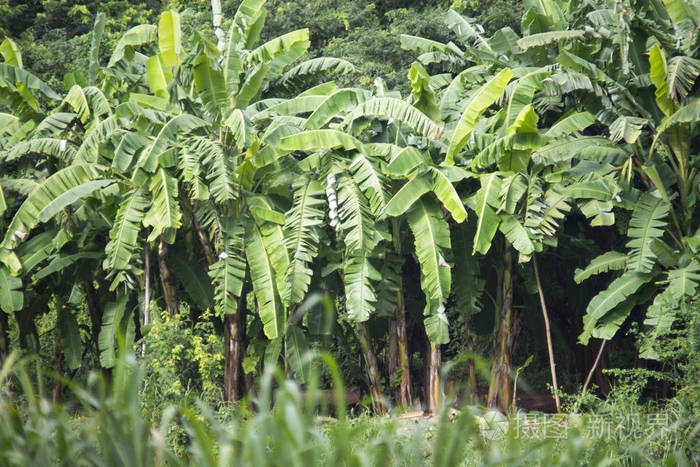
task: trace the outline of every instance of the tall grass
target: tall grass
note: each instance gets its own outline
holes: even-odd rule
[[[332,376],[333,388],[331,400],[319,388],[317,371],[303,391],[296,383],[284,379],[280,371],[267,371],[261,379],[258,392],[245,416],[232,416],[224,419],[204,404],[188,407],[170,407],[164,411],[159,424],[151,424],[140,403],[141,370],[134,356],[126,354],[119,359],[108,385],[100,374],[91,375],[85,389],[66,380],[73,398],[69,403],[53,405],[46,397],[31,360],[18,360],[14,354],[4,364],[0,373],[0,465],[91,465],[126,466],[195,465],[204,467],[225,466],[275,466],[346,465],[350,466],[423,465],[447,466],[464,465],[659,465],[693,465],[689,456],[694,447],[677,443],[659,454],[647,448],[662,437],[683,438],[682,431],[694,430],[695,440],[699,426],[687,423],[650,434],[647,438],[620,443],[619,438],[591,436],[586,427],[587,417],[567,417],[548,421],[550,430],[566,431],[566,437],[525,436],[522,428],[527,426],[522,415],[509,419],[473,406],[457,411],[446,405],[438,417],[406,420],[395,417],[347,416],[342,379],[334,360],[328,355],[316,356]]]

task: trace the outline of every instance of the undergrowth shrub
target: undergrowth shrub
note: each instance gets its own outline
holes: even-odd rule
[[[219,408],[222,397],[223,364],[224,360],[222,339],[219,333],[215,332],[210,311],[205,311],[195,323],[191,319],[188,307],[182,304],[177,315],[170,317],[166,311],[155,310],[155,320],[146,330],[144,338],[136,351],[141,354],[140,362],[143,369],[143,386],[140,399],[144,413],[152,421],[158,420],[166,408],[171,405],[194,406],[197,401]]]
[[[447,402],[437,417],[406,420],[390,416],[349,418],[344,403],[345,392],[338,367],[332,358],[325,354],[318,357],[330,373],[333,383],[331,401],[319,390],[319,375],[315,370],[303,391],[294,381],[286,380],[280,369],[264,372],[249,415],[224,417],[204,402],[187,405],[168,405],[157,422],[142,416],[143,371],[133,354],[122,355],[112,373],[109,385],[100,374],[90,375],[86,389],[68,382],[77,399],[68,405],[50,403],[30,372],[31,360],[17,360],[14,353],[0,371],[0,465],[113,465],[146,466],[157,465],[240,466],[375,465],[550,465],[688,465],[696,451],[687,443],[689,434],[697,434],[699,427],[697,418],[650,431],[638,438],[627,436],[636,432],[624,426],[611,435],[591,430],[592,415],[568,415],[533,419],[533,414],[518,414],[510,418],[471,405],[454,411]],[[664,449],[649,451],[648,444],[665,442]]]

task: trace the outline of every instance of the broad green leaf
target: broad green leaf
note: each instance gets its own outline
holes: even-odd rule
[[[516,117],[511,125],[507,129],[505,134],[509,136],[518,133],[538,134],[538,130],[537,126],[539,119],[532,105],[529,104],[522,108],[520,112]]]
[[[273,87],[279,87],[289,91],[293,89],[301,88],[314,78],[318,79],[320,77],[330,74],[344,75],[355,71],[355,67],[349,62],[342,59],[331,57],[317,57],[300,63],[294,66],[285,72],[277,79],[273,82]]]
[[[550,128],[545,134],[546,136],[557,137],[567,136],[573,133],[582,131],[586,128],[595,123],[596,120],[594,116],[588,112],[578,112],[566,116],[562,118],[553,125]]]
[[[0,53],[3,57],[6,64],[20,68],[23,68],[22,57],[20,49],[14,41],[7,36],[0,45]]]
[[[102,12],[98,12],[95,18],[93,29],[91,33],[91,40],[89,54],[89,58],[88,81],[90,85],[94,85],[97,77],[97,72],[99,67],[100,55],[100,47],[103,36],[105,23],[105,14]]]
[[[669,59],[667,74],[667,80],[668,96],[677,103],[683,99],[691,90],[700,71],[700,60],[687,56],[677,56]]]
[[[0,87],[5,87],[1,85],[3,81],[17,88],[21,88],[25,90],[23,96],[27,99],[33,99],[33,92],[38,92],[50,100],[60,101],[62,97],[52,89],[35,75],[21,68],[4,63],[0,63]]]
[[[646,119],[635,117],[620,116],[609,126],[610,138],[612,142],[617,143],[624,139],[627,144],[634,144],[642,133],[642,129],[649,123]]]
[[[441,171],[436,168],[431,168],[433,187],[432,189],[438,199],[450,213],[455,221],[459,223],[464,222],[467,217],[467,213],[458,194],[450,181]]]
[[[578,268],[575,270],[574,281],[579,284],[593,275],[607,272],[613,270],[623,270],[627,262],[627,256],[626,254],[614,251],[610,251],[594,258],[585,269]]]
[[[430,83],[431,77],[423,65],[418,62],[414,62],[411,66],[408,75],[411,85],[412,90],[411,95],[412,100],[411,102],[413,106],[425,114],[432,119],[437,121],[440,117],[440,113],[437,104],[435,92]]]
[[[538,47],[548,45],[554,42],[558,42],[575,39],[585,36],[585,31],[579,30],[562,30],[560,31],[551,31],[533,34],[524,37],[518,40],[517,43],[520,48],[524,50],[534,47]]]
[[[34,189],[24,201],[17,211],[7,230],[1,246],[7,248],[15,248],[29,233],[38,223],[45,223],[66,207],[97,190],[112,184],[115,180],[103,178],[104,167],[94,164],[77,164],[58,171],[53,174]]]
[[[390,195],[388,192],[385,177],[381,170],[382,165],[376,164],[375,160],[367,157],[363,154],[358,154],[351,162],[349,168],[352,172],[352,176],[368,200],[372,214],[376,217],[380,217],[385,209],[390,199]]]
[[[662,0],[667,10],[667,12],[672,21],[675,25],[679,25],[686,21],[690,17],[693,15],[690,12],[690,6],[692,3],[685,0]]]
[[[359,89],[339,89],[324,99],[322,103],[316,107],[308,118],[305,125],[306,129],[318,129],[323,127],[334,118],[342,117],[341,113],[349,109],[354,108],[363,102],[369,97],[367,92]]]
[[[459,314],[467,320],[482,310],[481,298],[484,292],[485,281],[482,277],[478,258],[472,254],[475,223],[472,219],[464,223],[451,225],[452,250],[455,264],[454,271],[455,280],[453,286],[455,301],[455,308],[459,310]]]
[[[254,66],[248,73],[244,81],[240,87],[239,91],[235,98],[235,104],[236,108],[243,109],[248,106],[249,102],[258,94],[265,78],[270,70],[269,66],[265,63]]]
[[[100,145],[105,142],[119,129],[120,121],[116,116],[112,116],[103,120],[92,128],[84,138],[73,160],[77,163],[94,163],[99,160],[100,152]]]
[[[216,309],[219,316],[234,314],[238,311],[238,301],[241,295],[246,271],[246,265],[242,255],[243,249],[245,232],[243,226],[235,219],[226,218],[221,232],[222,240],[221,251],[216,262],[209,267],[209,275],[214,286]]]
[[[285,275],[287,288],[280,293],[288,306],[300,303],[306,294],[311,280],[312,272],[310,264],[317,254],[319,237],[317,230],[322,223],[324,215],[320,208],[324,201],[322,197],[325,193],[323,188],[317,181],[303,181],[295,185],[293,205],[286,215],[285,234],[285,243],[289,252],[290,263]]]
[[[14,145],[4,158],[7,162],[19,159],[23,157],[34,153],[52,156],[60,160],[69,161],[75,156],[76,152],[75,148],[64,139],[50,138],[32,138]]]
[[[427,159],[424,154],[414,147],[408,146],[395,153],[392,157],[389,163],[388,168],[390,175],[405,176],[409,174],[415,168],[427,163]]]
[[[564,190],[570,197],[580,199],[593,199],[601,201],[606,201],[611,200],[618,195],[620,189],[615,183],[608,179],[602,178],[595,178],[591,180],[575,183],[565,188]]]
[[[148,172],[153,172],[157,169],[158,157],[167,149],[169,145],[175,142],[176,137],[190,132],[206,125],[205,121],[191,115],[183,114],[171,118],[161,129],[155,137],[149,146],[142,151],[137,162],[137,166],[142,168]]]
[[[374,117],[388,120],[392,119],[400,122],[424,137],[431,139],[438,140],[443,129],[436,123],[423,113],[406,102],[392,97],[378,97],[366,101],[357,106],[346,118],[344,122],[345,127],[358,118],[369,117]]]
[[[468,138],[481,114],[501,96],[507,84],[513,76],[511,71],[507,68],[502,70],[484,85],[472,94],[465,104],[463,113],[455,129],[449,144],[445,161],[445,165],[453,165],[455,155],[466,145]]]
[[[650,281],[653,277],[653,275],[635,271],[628,271],[620,277],[612,282],[609,287],[598,294],[592,299],[587,308],[584,318],[584,329],[578,340],[583,344],[587,345],[592,333],[598,325],[599,321],[603,319],[607,313],[634,293],[643,285]]]
[[[653,304],[648,307],[644,325],[651,334],[642,340],[640,350],[639,357],[644,359],[659,360],[659,355],[655,347],[658,342],[658,338],[668,333],[671,329],[676,318],[679,308],[679,299],[677,295],[673,293],[669,287],[655,297]]]
[[[0,263],[4,264],[9,270],[11,274],[17,276],[22,273],[23,266],[20,260],[15,252],[4,248],[0,248]]]
[[[256,27],[257,23],[261,16],[264,18],[264,10],[263,6],[266,0],[243,0],[240,4],[234,17],[230,33],[230,37],[229,48],[244,49],[250,49],[250,38],[251,34]]]
[[[451,243],[448,223],[443,218],[440,210],[436,205],[425,200],[419,200],[407,214],[407,219],[414,237],[415,250],[421,269],[421,286],[426,297],[426,305],[424,315],[431,317],[436,316],[430,323],[431,333],[428,337],[433,344],[447,343],[449,336],[444,334],[445,326],[440,326],[434,319],[444,319],[444,303],[449,295],[451,286],[451,273],[450,266],[444,258],[444,253],[451,248]]]
[[[224,77],[222,72],[214,67],[211,61],[201,56],[193,68],[193,75],[196,89],[200,94],[205,110],[214,118],[218,118],[219,113],[223,111],[227,98]]]
[[[311,130],[287,136],[281,139],[279,146],[282,151],[305,151],[310,152],[322,149],[335,149],[342,148],[348,151],[357,149],[362,150],[363,146],[361,142],[348,134],[337,130],[324,129],[320,130]]]
[[[82,362],[82,345],[79,325],[73,312],[69,309],[64,308],[57,310],[57,327],[60,337],[62,349],[68,366],[71,370],[75,370],[81,366]]]
[[[700,98],[695,98],[687,104],[681,107],[673,114],[663,119],[661,123],[657,128],[657,134],[661,134],[673,125],[684,123],[692,123],[700,121]]]
[[[100,364],[105,368],[110,368],[114,366],[116,358],[115,348],[117,335],[123,331],[121,327],[125,312],[128,295],[123,293],[116,301],[112,301],[107,303],[104,309],[99,336]]]
[[[162,98],[168,98],[167,89],[167,85],[172,79],[172,73],[169,67],[165,65],[160,55],[150,57],[146,62],[146,73],[150,91],[155,95]]]
[[[370,212],[368,201],[361,191],[359,186],[353,179],[342,175],[338,181],[337,199],[340,228],[346,248],[343,279],[346,293],[346,305],[348,316],[352,321],[359,322],[366,321],[375,309],[374,304],[377,300],[372,282],[382,279],[379,273],[369,261],[369,256],[379,239],[377,234],[375,220]],[[332,210],[333,205],[329,203]]]
[[[246,256],[250,270],[251,279],[258,306],[258,312],[263,325],[264,333],[268,339],[274,339],[283,336],[286,325],[286,314],[278,294],[275,279],[275,273],[272,260],[266,247],[262,231],[255,222],[248,222],[246,230],[246,239],[245,246]]]
[[[599,162],[607,162],[613,164],[625,159],[627,154],[622,148],[614,146],[607,138],[599,137],[590,137],[586,136],[572,139],[559,140],[548,144],[534,151],[532,155],[532,160],[536,163],[545,165],[556,164],[570,160],[574,158],[581,160],[589,160]]]
[[[153,204],[143,220],[144,225],[154,227],[148,240],[153,242],[159,235],[176,230],[181,226],[181,219],[182,215],[179,208],[178,199],[178,189],[177,180],[165,169],[161,168],[149,179],[149,186],[153,199]]]
[[[521,254],[528,257],[535,251],[535,247],[532,241],[529,237],[528,232],[514,215],[506,214],[501,214],[499,228],[504,235],[513,247]]]
[[[135,258],[135,254],[141,249],[137,243],[140,225],[149,202],[144,189],[140,188],[133,191],[127,195],[121,203],[109,235],[109,241],[105,247],[106,258],[103,266],[106,271],[126,270]]]
[[[432,180],[428,177],[424,175],[418,175],[406,183],[390,200],[387,204],[385,210],[386,215],[394,217],[399,216],[407,211],[426,193],[432,190],[433,184]]]
[[[663,237],[666,224],[665,217],[669,214],[670,204],[662,198],[647,193],[639,198],[630,220],[627,235],[630,239],[626,246],[631,249],[627,265],[630,270],[649,272],[653,268],[655,256],[651,248],[652,239]]]
[[[421,37],[405,34],[401,34],[399,37],[401,46],[402,48],[419,53],[438,51],[448,53],[455,53],[455,51],[451,50],[448,45],[435,41]],[[458,54],[462,56],[462,53]]]
[[[285,55],[294,49],[298,45],[302,44],[305,52],[309,45],[309,30],[305,28],[286,33],[276,37],[258,47],[250,52],[246,59],[247,63],[251,64],[264,63],[270,63],[272,71],[276,73],[278,67],[274,67],[274,60]]]
[[[253,122],[256,123],[273,118],[277,116],[290,116],[313,112],[319,108],[327,98],[321,95],[305,95],[303,96],[298,96],[288,100],[284,100],[267,108],[267,109],[256,114],[252,118]]]
[[[34,278],[39,280],[47,277],[52,274],[59,272],[63,273],[65,269],[71,266],[81,260],[92,260],[102,258],[102,253],[93,251],[83,251],[77,253],[69,254],[61,253],[52,259],[52,260],[48,265],[37,272],[34,276]]]
[[[459,39],[465,43],[475,42],[477,46],[483,48],[488,51],[493,52],[488,42],[467,19],[455,11],[451,9],[446,14],[445,24],[459,37]]]
[[[58,233],[57,229],[53,229],[33,236],[27,241],[23,243],[17,248],[16,252],[22,266],[22,270],[25,274],[31,272],[33,268],[45,260],[55,248],[53,240],[55,239]]]
[[[0,265],[0,311],[9,314],[21,310],[23,306],[24,298],[22,287],[22,280],[18,277],[14,277],[4,265]]]
[[[531,106],[534,94],[537,90],[542,88],[542,80],[548,77],[552,72],[548,70],[537,69],[520,78],[515,82],[509,98],[506,114],[507,114],[505,126],[508,128],[514,125],[515,121],[527,106]]]
[[[667,75],[667,63],[664,51],[663,51],[656,42],[649,50],[650,76],[653,83],[656,89],[655,95],[657,104],[662,111],[666,116],[671,115],[674,107],[668,93],[668,88],[666,79]]]
[[[430,342],[436,345],[449,343],[449,322],[446,313],[442,310],[438,310],[437,312],[424,318],[424,324],[425,330]]]
[[[107,66],[112,67],[124,57],[128,49],[156,40],[158,32],[158,27],[153,25],[143,24],[134,27],[124,33],[117,43]]]
[[[1,185],[0,186],[0,217],[7,209],[7,203],[4,194],[4,192]]]
[[[175,66],[181,63],[180,55],[182,51],[181,39],[180,16],[175,10],[170,10],[162,13],[159,20],[158,31],[158,40],[160,53],[163,63],[168,66]]]
[[[700,263],[696,260],[692,260],[689,264],[684,267],[669,271],[669,280],[670,282],[669,289],[674,296],[680,299],[687,297],[694,297],[700,280]]]
[[[486,254],[490,248],[491,242],[500,222],[500,218],[495,212],[494,207],[498,208],[500,203],[498,197],[501,190],[501,180],[496,172],[481,177],[481,187],[473,197],[475,212],[478,218],[475,231],[473,252],[478,252],[482,254]]]

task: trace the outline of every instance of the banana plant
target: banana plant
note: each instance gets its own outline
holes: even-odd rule
[[[293,66],[309,46],[308,30],[296,30],[257,46],[266,13],[262,1],[246,1],[240,5],[227,36],[215,45],[203,37],[196,37],[189,52],[179,45],[179,22],[176,12],[164,12],[158,28],[160,55],[146,59],[146,79],[151,95],[137,97],[143,104],[165,112],[172,106],[179,122],[202,122],[200,134],[185,135],[189,128],[175,128],[179,138],[172,167],[176,169],[187,193],[185,209],[207,259],[210,277],[214,286],[213,302],[224,321],[226,354],[224,394],[227,400],[238,399],[242,387],[241,363],[245,355],[246,295],[251,290],[266,339],[277,342],[285,338],[285,355],[300,383],[305,381],[305,373],[300,357],[307,347],[301,329],[287,316],[306,296],[305,267],[299,267],[306,243],[301,237],[296,251],[290,252],[292,228],[285,228],[284,206],[300,199],[303,213],[288,212],[287,220],[299,216],[303,229],[312,204],[306,202],[315,196],[313,185],[288,188],[289,178],[275,176],[290,159],[279,160],[271,149],[286,128],[272,125],[263,133],[257,122],[267,122],[261,115],[269,112],[284,100],[274,96],[294,91],[285,83],[298,83],[306,78],[332,71],[347,72],[353,69],[349,63],[329,58]],[[305,111],[290,105],[286,116]],[[313,99],[316,91],[306,94]]]
[[[418,107],[401,99],[397,93],[385,91],[380,82],[374,95],[355,89],[343,89],[332,92],[301,125],[305,131],[287,136],[280,141],[280,148],[285,151],[302,151],[309,154],[304,164],[320,172],[315,178],[326,181],[330,225],[344,244],[342,276],[346,291],[346,309],[351,320],[357,322],[358,336],[363,341],[364,322],[374,315],[387,315],[379,296],[390,296],[389,303],[401,324],[398,334],[406,336],[400,273],[391,272],[392,267],[384,267],[380,276],[375,258],[390,254],[383,258],[385,265],[401,255],[400,225],[406,219],[415,239],[415,253],[421,266],[421,284],[426,297],[425,326],[431,345],[433,384],[428,403],[430,410],[436,410],[439,384],[439,345],[449,340],[444,304],[450,292],[450,275],[447,260],[450,244],[449,229],[437,200],[441,201],[458,221],[466,219],[466,213],[452,185],[452,177],[465,177],[457,167],[444,173],[436,164],[428,165],[429,156],[405,141],[413,139],[428,141],[440,136],[440,127]],[[402,387],[399,398],[403,404],[410,403],[410,374],[407,367],[406,343],[401,342]],[[376,400],[379,390],[368,344],[362,344]],[[391,293],[385,295],[376,282],[381,278],[383,287],[393,283]],[[438,198],[420,199],[430,191]],[[367,122],[373,122],[369,134]]]
[[[36,181],[19,179],[9,183],[28,194],[6,229],[2,243],[4,281],[11,286],[3,297],[3,309],[14,310],[22,306],[16,275],[23,273],[21,260],[15,253],[34,230],[55,222],[64,226],[66,215],[81,223],[97,205],[96,228],[82,236],[98,239],[96,252],[111,286],[99,290],[117,290],[119,307],[101,306],[89,281],[87,302],[100,309],[96,319],[103,365],[110,366],[108,345],[116,334],[112,324],[125,318],[123,294],[130,294],[138,279],[148,284],[151,272],[141,270],[141,251],[154,241],[165,305],[171,314],[176,311],[178,282],[197,306],[208,307],[215,303],[229,329],[243,322],[239,304],[251,284],[267,338],[277,339],[285,328],[285,309],[279,297],[281,287],[270,276],[271,269],[283,270],[286,251],[280,251],[282,214],[279,205],[258,190],[269,188],[286,197],[284,182],[261,184],[278,165],[252,163],[253,157],[265,151],[267,140],[260,137],[250,120],[260,109],[248,104],[273,86],[282,87],[279,77],[295,83],[319,71],[350,71],[351,65],[333,60],[285,70],[308,46],[308,31],[302,29],[254,48],[264,16],[261,2],[244,2],[233,22],[224,53],[203,38],[196,37],[189,52],[182,45],[178,13],[169,10],[161,16],[158,26],[142,25],[128,31],[118,43],[107,67],[98,68],[92,79],[101,86],[73,85],[63,100],[35,78],[11,64],[13,82],[7,81],[8,96],[24,80],[24,87],[60,101],[57,110],[42,120],[37,117],[38,104],[26,93],[27,106],[18,106],[19,116],[6,116],[11,128],[3,137],[7,140],[5,160],[15,163],[35,154],[44,155],[50,177]],[[214,287],[198,263],[168,254],[168,246],[181,234],[200,240]],[[150,58],[140,53],[139,48],[157,40],[158,53]],[[230,336],[241,349],[241,324]],[[240,359],[227,374],[229,383],[240,370]],[[234,399],[239,393],[228,384],[226,396]],[[21,61],[16,53],[11,60]]]
[[[697,42],[684,33],[699,20],[687,1],[664,2],[664,7],[644,3],[626,14],[623,25],[631,34],[649,38],[649,49],[628,53],[623,45],[609,37],[601,37],[601,42],[616,55],[628,57],[628,72],[638,77],[628,85],[643,109],[632,106],[629,111],[616,117],[607,113],[604,100],[600,114],[609,126],[609,139],[629,148],[620,176],[629,186],[623,197],[623,206],[632,211],[627,233],[627,252],[609,252],[592,260],[589,266],[577,272],[577,283],[597,273],[609,271],[623,271],[608,287],[591,300],[586,312],[581,342],[586,343],[592,337],[611,339],[636,305],[652,304],[648,307],[645,322],[647,333],[640,346],[640,357],[651,359],[659,359],[655,349],[656,337],[670,331],[680,306],[695,294],[700,276],[700,264],[698,256],[697,202],[699,178],[697,168],[698,155],[693,150],[692,137],[698,124],[698,95],[693,86],[700,71]],[[603,84],[615,87],[621,80],[618,70],[611,69],[604,56],[600,54],[577,59],[584,73]],[[651,36],[644,28],[650,16],[659,26],[659,32]],[[606,26],[612,21],[604,10],[591,19]]]
[[[5,176],[2,183],[9,202],[3,210],[10,219],[3,227],[1,274],[4,280],[2,307],[4,313],[14,313],[20,328],[20,341],[26,344],[35,341],[33,319],[48,309],[49,302],[56,296],[54,304],[57,313],[56,372],[61,375],[64,355],[68,368],[75,370],[81,363],[81,333],[74,314],[78,306],[86,300],[92,324],[89,336],[98,355],[105,349],[107,339],[102,337],[103,331],[107,332],[98,298],[92,283],[92,272],[103,255],[104,209],[96,208],[84,199],[92,196],[106,201],[116,181],[105,175],[105,168],[95,163],[75,163],[75,157],[86,133],[110,115],[112,110],[101,90],[94,87],[74,87],[63,97],[23,69],[20,50],[8,38],[2,46],[4,62],[3,98],[16,114],[6,115],[7,125],[3,133],[1,162]],[[55,394],[60,394],[60,383],[57,378]],[[95,55],[96,40],[93,44],[91,56]],[[45,105],[54,108],[49,112],[43,110]],[[98,15],[97,24],[105,19]]]
[[[613,202],[619,190],[611,172],[603,163],[619,161],[625,153],[603,137],[582,137],[581,132],[597,122],[593,114],[581,110],[581,103],[571,94],[579,89],[581,79],[568,72],[544,65],[541,49],[554,45],[564,47],[584,36],[582,32],[558,31],[526,33],[521,39],[510,29],[501,30],[490,38],[483,37],[468,19],[450,10],[446,21],[462,42],[464,50],[453,44],[441,45],[410,37],[403,37],[405,47],[422,52],[417,63],[424,65],[452,67],[459,61],[465,69],[450,73],[436,107],[445,123],[443,167],[461,166],[467,168],[471,177],[479,180],[480,188],[470,195],[463,194],[466,204],[476,215],[472,245],[473,253],[487,254],[494,242],[497,232],[501,231],[505,265],[499,278],[502,285],[498,290],[500,309],[498,313],[494,362],[488,404],[506,408],[510,402],[510,355],[514,344],[518,318],[512,309],[514,272],[511,249],[517,250],[520,263],[528,262],[549,245],[556,245],[556,230],[574,204],[596,225],[610,225],[614,220],[612,214]],[[545,324],[555,400],[559,409],[556,378],[548,315],[535,258],[532,262]],[[557,120],[539,120],[553,105],[563,116]],[[593,158],[600,166],[577,164]],[[567,25],[561,20],[558,27],[566,29]]]

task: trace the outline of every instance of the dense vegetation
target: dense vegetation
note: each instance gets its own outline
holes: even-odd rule
[[[522,449],[532,449],[538,462],[553,462],[556,449],[572,454],[558,462],[592,462],[599,454],[627,462],[697,460],[700,405],[700,213],[700,87],[695,83],[700,71],[700,6],[693,0],[469,2],[293,2],[250,0],[239,2],[109,2],[36,0],[19,4],[6,0],[2,8],[0,148],[0,355],[4,363],[0,414],[9,423],[0,436],[0,459],[23,459],[18,442],[35,430],[69,426],[66,403],[85,428],[58,447],[48,440],[34,451],[65,459],[87,459],[120,449],[96,435],[113,429],[109,411],[134,425],[133,454],[143,463],[211,462],[229,455],[256,464],[257,434],[274,439],[297,419],[307,436],[266,448],[295,455],[308,449],[319,462],[348,457],[347,432],[372,440],[374,431],[394,433],[368,449],[373,457],[409,463],[425,455],[446,466],[470,457],[461,449],[436,460],[434,453],[464,437],[483,462],[523,462]],[[518,407],[576,414],[672,414],[669,424],[642,443],[614,449],[616,439],[593,441],[583,437],[533,448],[513,442],[488,450],[471,408],[449,422],[445,393],[463,402],[515,414]],[[421,406],[429,413],[441,413],[434,449],[400,451],[390,443],[415,443],[414,436],[385,418],[354,425],[341,409],[339,373],[356,408],[364,405],[379,415]],[[333,426],[314,418],[317,387],[337,389]],[[273,369],[280,368],[277,408],[269,410]],[[37,405],[34,394],[50,383],[54,405]],[[98,451],[67,451],[83,442]],[[579,418],[565,418],[567,426],[583,428]]]

